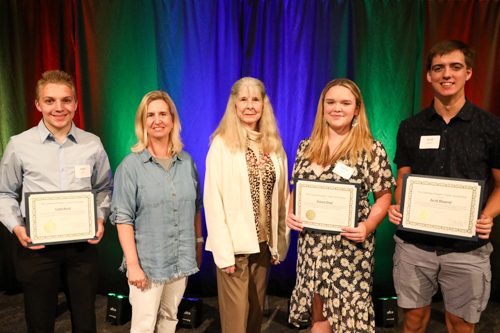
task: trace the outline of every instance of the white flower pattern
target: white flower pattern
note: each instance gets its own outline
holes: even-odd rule
[[[372,233],[363,243],[356,243],[338,235],[305,231],[299,234],[298,244],[297,273],[296,285],[291,297],[289,322],[298,326],[309,320],[312,302],[315,293],[322,297],[324,313],[332,327],[332,331],[346,333],[375,332],[375,322],[372,298],[371,298],[374,243],[374,237]],[[389,189],[395,185],[388,157],[381,143],[375,140],[372,146],[372,161],[368,160],[366,154],[358,158],[354,167],[356,171],[348,181],[361,183],[359,207],[359,221],[366,221],[371,209],[368,199],[370,193]],[[308,179],[327,179],[342,180],[333,171],[335,165],[328,166],[319,177],[315,175],[308,161],[304,159],[304,152],[311,140],[307,139],[301,142],[298,149],[292,177],[302,177]],[[344,164],[348,165],[348,161],[342,160]]]

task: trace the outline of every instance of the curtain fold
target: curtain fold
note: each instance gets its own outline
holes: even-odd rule
[[[291,173],[298,145],[301,140],[310,136],[313,126],[319,98],[326,83],[335,78],[353,73],[354,62],[352,58],[352,35],[348,31],[352,20],[349,2],[343,1],[336,2],[328,1],[259,1],[243,0],[242,34],[243,48],[242,76],[250,76],[258,78],[264,83],[275,113],[283,143],[288,159],[289,174]],[[269,289],[284,293],[294,287],[295,280],[289,278],[295,276],[296,245],[297,233],[293,232],[288,258],[276,269],[270,270]]]
[[[80,95],[85,104],[80,106],[80,112],[85,116],[86,129],[100,137],[106,150],[113,171],[130,152],[130,148],[136,142],[135,131],[135,114],[143,96],[150,91],[158,89],[154,11],[153,2],[143,1],[100,1],[86,0],[78,3],[76,11],[77,24],[76,39],[78,47],[77,57],[80,60],[78,70],[81,76]],[[117,270],[122,260],[123,253],[119,243],[116,228],[108,224],[103,238],[98,245],[100,266],[99,291],[104,292],[112,291],[128,295],[128,286],[125,274]]]
[[[80,103],[74,123],[101,137],[114,171],[135,142],[134,117],[142,97],[149,91],[163,89],[171,95],[178,109],[183,129],[182,136],[186,151],[194,157],[203,184],[210,134],[215,130],[225,111],[232,84],[243,76],[255,76],[264,82],[275,112],[291,170],[299,142],[311,133],[320,93],[328,81],[338,77],[348,77],[358,84],[363,94],[373,135],[385,145],[391,160],[395,154],[396,134],[400,122],[430,103],[432,91],[425,77],[424,58],[430,47],[441,40],[449,38],[461,39],[477,49],[477,62],[465,92],[471,101],[493,113],[500,115],[500,1],[391,0],[377,1],[347,0],[208,0],[204,1],[188,0],[107,1],[89,0],[0,0],[0,139],[0,154],[4,149],[9,137],[37,124],[41,116],[34,106],[34,86],[43,71],[59,68],[75,76]],[[104,240],[99,244],[101,273],[100,290],[127,292],[124,274],[117,271],[122,255],[115,228],[107,225]],[[391,289],[394,226],[386,220],[378,229],[375,273],[375,283]],[[293,236],[288,258],[283,264],[273,268],[270,277],[270,290],[289,292],[295,281],[296,232]],[[0,290],[15,286],[10,248],[17,239],[0,226]],[[201,272],[189,279],[188,293],[215,294],[215,273],[212,255],[206,251]]]
[[[19,133],[27,127],[23,72],[22,49],[20,35],[21,37],[21,22],[19,19],[18,8],[14,1],[2,1],[0,4],[0,46],[0,82],[0,152],[3,152],[11,136]]]
[[[178,111],[182,127],[181,137],[185,146],[184,150],[190,154],[197,166],[202,187],[205,175],[205,158],[209,148],[209,137],[217,127],[225,111],[233,83],[240,78],[241,70],[240,26],[240,0],[227,0],[223,1],[211,0],[204,1],[188,0],[179,2],[165,1],[155,1],[156,45],[159,87],[168,93],[172,98]],[[203,260],[202,273],[190,277],[189,292],[216,294],[216,284],[215,266],[211,253],[205,252]]]
[[[78,56],[81,60],[78,69],[81,74],[81,95],[85,103],[83,111],[87,130],[100,136],[109,157],[113,171],[130,151],[131,146],[136,142],[134,125],[136,112],[142,98],[147,92],[158,89],[156,45],[154,16],[155,12],[153,1],[104,1],[86,0],[79,3],[77,10],[77,30]]]
[[[495,114],[500,117],[500,69],[500,1],[445,1],[429,0],[426,4],[426,14],[425,37],[423,54],[427,54],[431,47],[443,39],[457,39],[474,46],[476,53],[476,60],[471,78],[465,86],[466,96],[475,104]],[[427,106],[432,99],[433,94],[430,85],[424,84],[423,105]],[[425,66],[422,71],[426,73]]]
[[[354,78],[362,93],[372,133],[375,139],[382,142],[390,158],[394,175],[397,173],[396,167],[392,162],[396,149],[396,137],[400,122],[417,112],[414,107],[419,107],[420,96],[422,47],[423,40],[420,32],[424,23],[424,13],[425,5],[424,1],[367,1],[355,0],[353,6],[354,60],[353,58]],[[375,266],[374,270],[375,282],[383,285],[388,282],[392,282],[392,255],[394,250],[392,237],[396,231],[396,226],[389,222],[387,217],[377,229],[377,243],[375,255]]]

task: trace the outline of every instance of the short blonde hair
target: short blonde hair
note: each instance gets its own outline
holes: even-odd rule
[[[183,148],[183,144],[180,136],[181,126],[178,114],[174,103],[170,96],[164,91],[159,90],[150,92],[144,96],[136,112],[135,125],[135,132],[138,142],[130,149],[135,153],[141,153],[148,145],[148,136],[146,126],[147,108],[152,101],[159,100],[165,101],[169,108],[173,123],[173,127],[169,134],[168,152],[172,154],[179,154]]]
[[[368,159],[371,160],[371,148],[373,145],[373,137],[371,133],[361,92],[357,85],[349,79],[340,78],[329,82],[323,90],[318,103],[318,107],[310,143],[305,153],[305,158],[320,165],[324,166],[331,165],[341,158],[346,158],[349,165],[353,167],[358,157],[361,157],[364,150],[368,155]],[[324,102],[326,93],[334,86],[341,86],[350,90],[354,95],[359,112],[357,116],[357,126],[351,128],[348,134],[332,157],[330,157],[330,152],[328,144],[329,134],[329,125],[324,119]]]
[[[265,153],[276,152],[282,149],[282,141],[279,134],[272,106],[271,105],[263,83],[259,80],[251,77],[243,77],[234,83],[231,90],[225,113],[217,128],[211,136],[210,143],[219,134],[225,143],[232,152],[246,150],[246,133],[236,111],[236,102],[238,94],[242,88],[250,86],[254,87],[261,95],[263,103],[263,108],[261,117],[257,124],[261,135],[262,148]]]
[[[44,88],[47,84],[51,83],[56,84],[63,84],[68,86],[71,90],[76,102],[78,99],[76,89],[71,77],[68,73],[58,70],[50,70],[52,71],[47,71],[43,73],[41,79],[37,83],[35,88],[35,92],[36,100],[39,101],[40,93]]]

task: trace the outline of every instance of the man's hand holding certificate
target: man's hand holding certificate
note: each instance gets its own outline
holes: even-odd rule
[[[403,216],[398,228],[403,230],[428,234],[437,234],[445,237],[477,240],[476,227],[477,218],[480,218],[483,196],[484,182],[480,181],[405,174],[403,184],[400,209]]]

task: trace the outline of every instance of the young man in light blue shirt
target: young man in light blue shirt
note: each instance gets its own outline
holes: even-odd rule
[[[104,222],[109,215],[112,187],[112,177],[108,158],[98,137],[75,127],[72,121],[78,105],[76,89],[69,75],[61,71],[56,70],[43,73],[37,84],[35,105],[44,117],[37,126],[11,138],[4,152],[0,166],[0,221],[20,240],[13,254],[17,277],[23,287],[25,304],[25,310],[28,332],[54,332],[59,285],[62,278],[71,312],[73,332],[96,332],[95,313],[95,297],[97,288],[98,268],[96,245],[102,238],[104,231]],[[95,190],[98,228],[96,234],[97,240],[76,243],[26,247],[32,240],[27,236],[24,219],[26,217],[24,193],[32,192],[73,191],[71,190]],[[23,188],[21,206],[17,200],[19,188]]]

